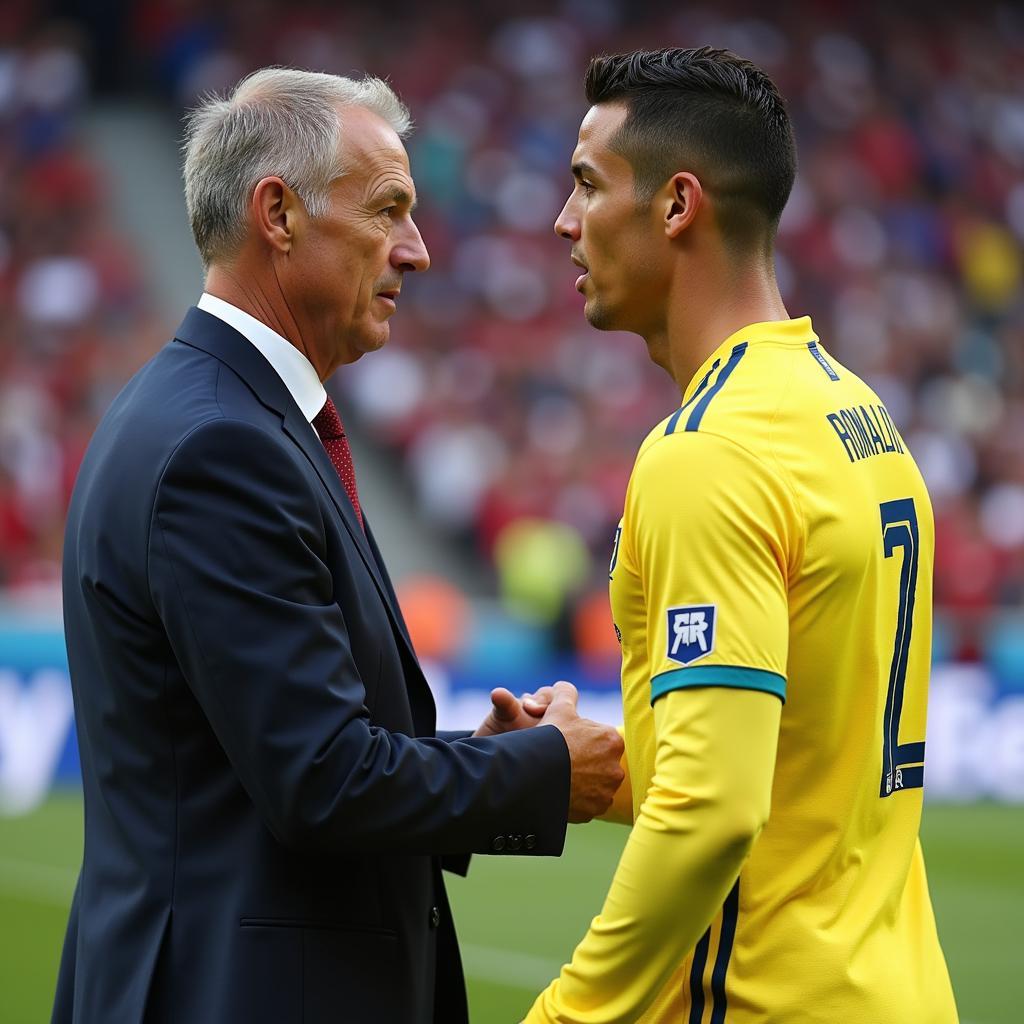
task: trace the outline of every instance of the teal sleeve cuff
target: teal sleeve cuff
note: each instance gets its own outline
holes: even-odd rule
[[[770,671],[746,667],[721,665],[699,665],[694,667],[672,670],[658,674],[651,679],[651,704],[666,693],[678,689],[713,686],[763,691],[776,695],[785,703],[786,695],[786,680],[784,676]]]

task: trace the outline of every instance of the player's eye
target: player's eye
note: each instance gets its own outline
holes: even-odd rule
[[[578,183],[585,195],[590,195],[594,190],[594,186],[589,182],[584,179],[579,179]]]

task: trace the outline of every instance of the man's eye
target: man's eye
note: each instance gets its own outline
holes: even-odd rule
[[[585,194],[591,194],[594,190],[594,186],[586,180],[580,179],[579,181],[579,185],[582,190]]]

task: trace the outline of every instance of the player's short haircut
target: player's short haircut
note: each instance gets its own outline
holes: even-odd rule
[[[591,105],[620,102],[629,110],[612,146],[633,165],[637,199],[646,203],[676,172],[692,171],[710,194],[720,230],[727,243],[745,249],[760,243],[769,250],[796,174],[796,151],[792,128],[785,104],[776,86],[760,68],[728,50],[705,47],[691,49],[673,48],[594,57],[584,78],[587,99]]]
[[[245,77],[226,98],[209,96],[188,114],[184,144],[184,175],[186,204],[193,234],[205,267],[236,254],[243,241],[247,208],[255,185],[266,176],[279,176],[299,196],[311,217],[321,217],[328,211],[330,183],[346,172],[343,151],[343,114],[339,120],[338,105],[365,107],[386,120],[402,138],[412,129],[409,111],[385,81],[369,76],[358,80],[334,75],[271,66]]]

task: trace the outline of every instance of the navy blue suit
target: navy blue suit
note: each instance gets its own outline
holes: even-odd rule
[[[53,1018],[59,1024],[151,1022],[277,1024],[457,1024],[467,1019],[462,973],[441,873],[441,859],[496,849],[554,855],[563,847],[569,788],[569,756],[560,732],[546,726],[493,739],[435,735],[435,708],[368,525],[364,534],[322,444],[272,367],[248,341],[213,315],[192,308],[174,339],[128,383],[98,427],[79,474],[67,519],[63,577],[65,624],[85,791],[85,854],[67,931]]]

